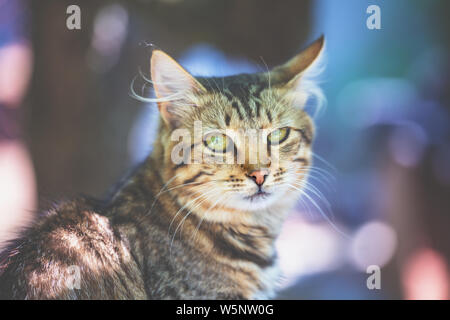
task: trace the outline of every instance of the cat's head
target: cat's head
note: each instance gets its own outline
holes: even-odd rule
[[[204,219],[220,221],[231,219],[237,211],[252,214],[261,210],[291,203],[298,198],[305,184],[312,156],[311,146],[314,135],[313,121],[303,109],[307,100],[313,95],[320,96],[321,92],[311,79],[311,74],[316,72],[324,46],[323,37],[286,63],[267,72],[254,74],[244,74],[222,78],[195,78],[165,53],[158,50],[154,51],[151,60],[151,74],[158,105],[163,122],[160,127],[158,152],[164,163],[163,175],[167,183],[166,189],[171,189],[187,207],[196,212],[204,212]]]

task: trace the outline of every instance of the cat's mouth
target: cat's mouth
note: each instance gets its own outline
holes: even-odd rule
[[[271,195],[272,194],[261,190],[259,190],[252,195],[245,197],[246,200],[253,201],[265,199]]]

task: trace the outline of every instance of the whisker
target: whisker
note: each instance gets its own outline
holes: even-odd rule
[[[331,179],[336,180],[335,176],[331,173],[324,169],[316,166],[306,166],[301,168],[304,169],[317,172],[319,173],[319,172]]]
[[[307,194],[304,189],[299,189],[299,188],[293,185],[289,184],[289,186],[302,193],[319,212],[332,227],[333,229],[346,238],[350,238],[350,236],[343,231],[338,228],[332,220],[325,214],[320,206],[312,199],[310,195]]]
[[[305,184],[301,184],[298,182],[294,185],[305,188],[305,190],[310,191],[321,200],[324,202],[331,214],[332,214],[331,205],[322,192],[321,192],[313,185],[309,183],[305,182]]]
[[[299,172],[303,173],[308,178],[306,179],[311,179],[316,181],[322,185],[326,188],[333,191],[336,191],[336,188],[334,183],[322,175],[314,171],[304,170],[300,169],[292,169],[294,170],[298,173]]]
[[[179,174],[177,175],[175,175],[166,182],[155,197],[155,198],[148,213],[145,214],[148,215],[149,215],[153,209],[154,205],[155,205],[156,201],[161,194],[163,189],[167,187]]]
[[[308,175],[309,176],[315,174],[320,178],[321,178],[331,186],[335,186],[334,185],[336,182],[336,178],[330,174],[329,175],[325,175],[321,170],[317,170],[318,168],[313,167],[305,168],[295,168],[291,170],[295,170],[298,173],[304,173]]]
[[[201,219],[196,228],[192,236],[191,237],[190,241],[192,241],[195,237],[196,233],[198,233],[200,226],[205,218],[207,213],[215,207],[218,203],[227,198],[229,198],[229,194],[228,197],[224,196],[220,197],[217,201],[204,212]]]
[[[321,161],[330,169],[334,172],[337,172],[337,170],[331,163],[327,161],[322,157],[315,153],[316,152],[311,151],[311,152],[313,156],[314,157]]]
[[[193,203],[198,199],[200,199],[205,196],[208,192],[206,193],[201,193],[200,196],[197,197],[191,200],[190,200],[179,209],[176,213],[172,219],[170,224],[169,225],[168,231],[168,235],[170,234],[170,230],[173,223],[180,212],[186,208],[191,204]],[[214,190],[210,190],[211,193]]]
[[[170,255],[171,255],[173,244],[176,234],[179,228],[183,225],[185,221],[188,217],[193,211],[195,209],[202,203],[209,199],[206,196],[206,194],[202,194],[201,197],[203,197],[204,195],[205,198],[201,200],[193,207],[188,212],[178,225],[172,237],[171,243],[169,249]],[[214,191],[216,190],[212,190],[213,192],[208,193],[210,194],[216,192]]]
[[[176,177],[182,174],[180,173],[172,178],[167,182],[156,196],[149,211],[146,215],[149,215],[153,209],[154,206],[158,198],[164,193],[169,192],[173,190],[178,189],[185,186],[194,185],[203,186],[203,185],[219,181],[222,181],[220,180],[213,180],[202,182],[194,182],[183,184],[178,185],[171,188],[163,191],[163,188],[168,185],[169,182],[170,182]]]

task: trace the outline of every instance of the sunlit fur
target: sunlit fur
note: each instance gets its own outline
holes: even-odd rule
[[[218,78],[194,78],[162,51],[154,51],[152,59],[152,80],[157,95],[155,100],[162,115],[152,154],[117,190],[108,201],[102,202],[80,199],[58,205],[0,255],[0,298],[35,299],[254,299],[274,297],[279,276],[274,244],[286,216],[299,198],[305,186],[311,162],[314,127],[311,119],[303,108],[311,95],[322,96],[308,75],[318,62],[325,42],[321,38],[287,63],[266,73]],[[245,155],[243,163],[173,163],[171,153],[178,141],[171,141],[171,134],[178,129],[188,130],[193,135],[194,121],[201,121],[204,132],[212,131],[226,132],[233,141],[237,152]],[[264,146],[270,153],[258,152],[254,144],[245,143],[245,137],[240,129],[264,129],[269,132],[284,127],[290,128],[290,135],[280,145]],[[73,265],[81,267],[81,289],[68,289],[64,282],[68,268]],[[249,175],[258,169],[268,170],[268,174],[261,188],[265,195],[254,197],[259,188]],[[200,152],[208,155],[212,152],[202,143],[194,143],[190,155]],[[249,162],[250,155],[257,153],[256,162]]]
[[[194,121],[201,121],[204,130],[212,129],[228,133],[238,152],[247,155],[258,153],[257,145],[246,143],[244,129],[265,129],[269,132],[278,128],[291,127],[289,137],[281,145],[269,147],[273,153],[279,152],[279,161],[264,160],[256,157],[257,163],[250,164],[248,159],[242,164],[192,163],[184,166],[173,164],[171,157],[172,147],[179,142],[168,143],[165,138],[157,150],[164,154],[165,181],[175,177],[170,186],[189,184],[173,190],[183,203],[193,199],[195,195],[202,195],[207,189],[211,200],[207,200],[192,214],[201,214],[205,220],[226,222],[235,220],[250,221],[260,218],[264,215],[274,216],[261,209],[281,210],[280,206],[294,203],[298,198],[299,191],[291,188],[290,185],[298,185],[307,177],[301,169],[309,166],[311,162],[311,143],[313,135],[313,125],[309,116],[301,109],[293,105],[292,101],[286,100],[286,89],[274,87],[259,89],[267,83],[267,79],[262,79],[262,84],[251,86],[242,84],[238,87],[250,92],[260,91],[257,97],[250,94],[245,101],[238,100],[231,92],[228,96],[223,93],[224,89],[199,96],[194,103],[196,107],[192,108],[192,112],[183,117],[179,126],[191,131],[191,136],[194,136]],[[270,172],[263,186],[263,190],[271,195],[261,199],[249,200],[245,199],[258,191],[258,186],[246,175],[259,167],[269,168]],[[235,83],[236,79],[204,80],[204,86],[230,82]],[[194,146],[192,153],[198,152],[211,153],[205,146],[200,143]],[[170,128],[163,125],[160,133],[166,137],[170,136]],[[215,200],[220,201],[210,209],[208,208]],[[259,161],[268,164],[258,166]],[[238,217],[231,212],[239,211]],[[209,212],[203,214],[202,209]]]

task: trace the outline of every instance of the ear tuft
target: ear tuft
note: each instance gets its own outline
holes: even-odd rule
[[[316,109],[315,114],[319,111],[326,101],[322,91],[317,84],[317,77],[323,70],[322,60],[324,56],[325,38],[322,36],[304,50],[290,60],[286,63],[280,66],[275,68],[271,71],[271,75],[273,82],[285,90],[285,95],[291,103],[300,108],[304,108],[312,98],[315,102]]]
[[[314,66],[318,64],[323,53],[325,45],[325,39],[323,35],[322,36],[301,52],[284,64],[275,68],[271,71],[272,77],[274,82],[282,84],[283,83],[285,84],[291,81],[295,78],[305,73]]]
[[[161,50],[154,50],[151,59],[151,74],[157,97],[160,98],[166,97],[184,92],[191,91],[194,93],[200,93],[205,90],[201,84],[191,75],[172,58]]]
[[[172,58],[161,50],[154,50],[151,59],[151,75],[153,85],[158,102],[158,107],[165,121],[168,123],[174,122],[176,114],[183,114],[193,103],[193,96],[206,92],[206,89],[191,75]]]

